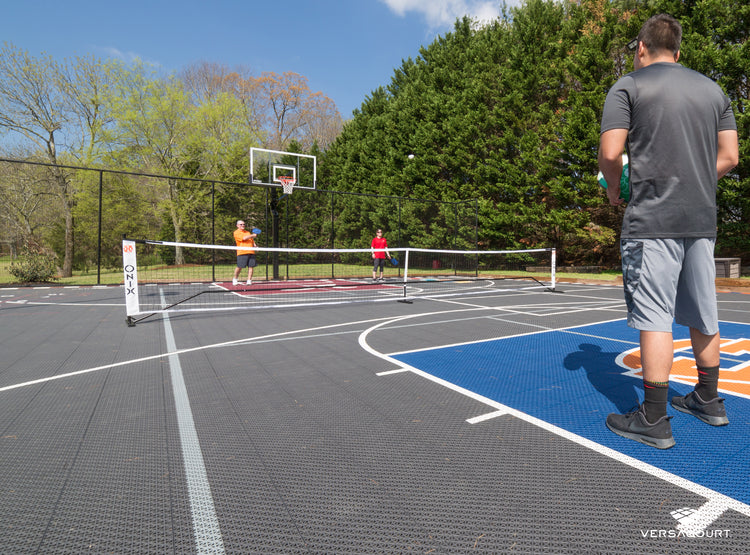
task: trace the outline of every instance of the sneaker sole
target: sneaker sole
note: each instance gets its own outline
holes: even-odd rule
[[[660,439],[624,431],[613,428],[607,421],[606,425],[612,432],[622,437],[633,440],[658,449],[668,449],[674,446],[677,442],[672,438]]]
[[[692,415],[705,423],[715,427],[728,425],[729,421],[727,416],[713,416],[698,412],[693,410],[688,407],[677,405],[671,402],[671,406],[675,409],[681,412]]]

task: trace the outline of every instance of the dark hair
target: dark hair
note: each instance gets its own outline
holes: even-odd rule
[[[642,26],[638,36],[638,40],[643,42],[646,47],[651,53],[655,53],[666,50],[671,52],[676,55],[680,48],[682,33],[682,28],[680,23],[673,16],[666,14],[659,14],[651,17]]]

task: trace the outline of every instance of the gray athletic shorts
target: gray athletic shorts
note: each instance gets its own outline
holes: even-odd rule
[[[241,255],[237,255],[237,268],[243,268],[247,267],[250,268],[254,268],[257,264],[256,258],[254,254],[245,254]]]
[[[639,330],[671,332],[673,320],[682,325],[694,328],[706,335],[713,335],[719,332],[715,286],[714,239],[708,238],[678,239],[621,239],[621,248],[624,292],[628,313],[628,326]]]

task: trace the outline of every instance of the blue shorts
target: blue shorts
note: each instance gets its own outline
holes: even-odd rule
[[[637,330],[671,332],[673,320],[678,324],[694,328],[706,335],[713,335],[719,332],[715,283],[714,238],[682,238],[678,239],[621,239],[621,249],[624,293],[628,312],[628,325]]]

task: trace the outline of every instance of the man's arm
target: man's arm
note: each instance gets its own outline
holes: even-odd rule
[[[628,129],[611,129],[601,134],[598,158],[599,167],[607,183],[607,193],[610,204],[614,206],[618,205],[624,202],[620,197],[620,178],[623,168],[622,161],[622,157],[628,133]]]
[[[738,134],[736,130],[726,130],[718,132],[717,177],[720,179],[736,166],[739,161],[738,138]]]

